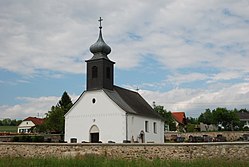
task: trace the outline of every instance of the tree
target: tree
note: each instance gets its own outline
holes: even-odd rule
[[[206,111],[200,115],[198,119],[200,123],[201,122],[202,122],[208,125],[213,124],[224,127],[227,130],[233,130],[235,126],[235,125],[239,125],[239,118],[237,114],[236,115],[237,110],[236,109],[232,110],[228,110],[225,108],[221,108],[219,107],[211,111],[210,109],[206,109]]]
[[[198,118],[188,117],[186,119],[187,123],[194,124],[198,124]]]
[[[198,118],[188,117],[186,119],[187,124],[186,127],[186,131],[189,132],[193,132],[198,131],[198,127],[197,126],[199,122],[198,123]]]
[[[57,104],[56,106],[52,106],[50,111],[46,114],[46,116],[44,124],[38,127],[37,126],[37,131],[43,131],[53,133],[64,133],[64,125],[65,123],[64,116],[69,110],[72,106],[73,104],[71,100],[71,99],[67,93],[68,92],[64,92],[61,98]]]
[[[199,116],[198,121],[208,125],[210,125],[214,123],[214,121],[212,113],[210,109],[206,109],[206,111]]]
[[[5,126],[10,126],[11,124],[11,119],[7,118],[2,120],[2,125]]]
[[[154,101],[153,103],[153,107],[154,111],[155,111],[161,115],[164,119],[165,121],[165,125],[169,125],[169,130],[171,131],[175,131],[176,129],[176,125],[174,120],[170,111],[168,113],[166,109],[164,109],[164,106],[154,104],[156,103]]]
[[[51,109],[52,110],[48,112],[46,116],[45,125],[46,129],[50,132],[55,133],[63,133],[64,131],[64,111],[62,107],[56,106],[52,106]]]
[[[72,106],[73,104],[70,97],[69,96],[66,91],[65,91],[62,96],[59,102],[58,102],[57,106],[63,109],[64,113],[65,115],[68,110],[69,112],[69,110]]]

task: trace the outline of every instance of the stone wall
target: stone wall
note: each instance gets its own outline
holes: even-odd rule
[[[249,132],[247,131],[225,131],[221,132],[193,132],[187,133],[171,132],[165,132],[165,139],[167,140],[171,140],[172,135],[177,135],[179,137],[184,137],[186,140],[189,139],[189,136],[200,136],[207,135],[214,138],[215,137],[217,137],[217,135],[221,135],[225,137],[226,137],[227,141],[237,141],[246,134],[249,135]]]
[[[86,143],[82,144],[52,143],[10,143],[4,142],[0,144],[0,156],[2,157],[6,156],[21,157],[48,157],[46,156],[64,157],[73,156],[71,157],[79,156],[83,156],[87,154],[92,154],[101,155],[109,157],[114,157],[130,159],[137,158],[141,158],[152,159],[156,158],[165,159],[178,159],[187,160],[199,158],[215,158],[232,159],[236,159],[249,160],[249,142],[236,142],[214,143],[182,143],[150,144],[90,144]]]

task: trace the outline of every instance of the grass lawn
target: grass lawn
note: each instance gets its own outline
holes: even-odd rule
[[[17,126],[0,126],[0,132],[17,132]]]
[[[249,161],[229,160],[216,159],[206,160],[191,160],[187,161],[167,160],[163,160],[157,159],[152,161],[140,159],[141,160],[134,160],[116,159],[112,159],[104,157],[90,155],[88,156],[73,158],[63,158],[61,159],[55,158],[7,158],[9,157],[4,158],[0,158],[0,166],[8,167],[9,166],[27,167],[31,166],[52,167],[68,167],[66,166],[74,167],[78,167],[76,166],[83,167],[218,167],[249,167]]]

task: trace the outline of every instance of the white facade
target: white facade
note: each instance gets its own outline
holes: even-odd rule
[[[149,118],[141,116],[132,115],[128,115],[128,128],[127,126],[128,132],[128,140],[133,141],[131,142],[148,143],[163,143],[164,141],[164,122],[158,119]]]
[[[160,143],[164,143],[164,123],[162,120],[158,119],[149,118],[127,113],[122,109],[113,101],[109,98],[103,90],[97,90],[93,91],[87,91],[81,96],[70,110],[65,116],[65,141],[69,143],[71,142],[75,142],[79,143],[84,142],[91,142],[94,138],[91,134],[97,134],[100,142],[106,143],[112,141],[112,142],[121,143],[125,140],[133,142],[143,142],[147,143],[149,142]],[[147,129],[145,129],[145,121],[147,121]]]
[[[110,142],[120,143],[125,142],[140,142],[145,143],[149,142],[160,143],[164,143],[164,123],[158,113],[156,113],[151,107],[138,93],[113,85],[114,77],[114,64],[116,63],[110,60],[107,55],[111,53],[111,49],[104,41],[102,35],[102,27],[100,24],[99,36],[98,40],[89,48],[94,57],[86,61],[87,65],[87,78],[86,91],[84,92],[65,116],[65,141],[73,143],[90,142],[101,142],[105,143]],[[102,21],[100,17],[100,22]]]
[[[18,127],[18,131],[16,132],[21,133],[30,133],[31,132],[31,128],[35,126],[35,124],[31,121],[28,120],[26,121],[21,122],[19,126]]]

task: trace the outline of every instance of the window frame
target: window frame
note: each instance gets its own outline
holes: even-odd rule
[[[153,122],[153,131],[156,135],[157,131],[157,123],[155,122]]]
[[[145,123],[145,132],[149,132],[149,121],[146,120]]]

